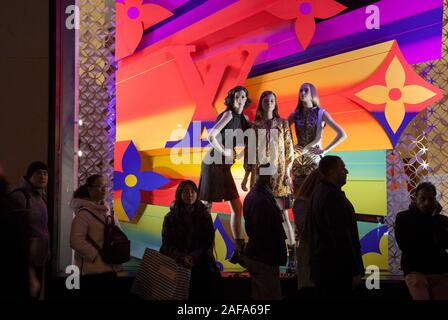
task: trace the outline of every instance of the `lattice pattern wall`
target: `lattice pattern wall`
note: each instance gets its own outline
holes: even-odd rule
[[[386,221],[389,226],[389,264],[391,273],[401,273],[400,268],[401,253],[396,243],[394,233],[394,225],[396,214],[400,211],[407,209],[410,202],[410,193],[420,181],[432,181],[436,186],[439,193],[439,201],[445,209],[448,205],[448,112],[447,99],[448,83],[448,0],[445,0],[444,6],[443,29],[443,51],[441,60],[415,65],[415,69],[423,78],[441,88],[445,93],[444,98],[421,113],[408,127],[402,136],[398,146],[387,154],[388,202],[388,216]]]
[[[89,175],[99,173],[105,174],[109,179],[110,183],[109,202],[112,203],[112,187],[115,132],[115,72],[116,68],[114,56],[115,40],[115,0],[80,0],[79,61],[79,118],[83,120],[83,125],[79,127],[79,149],[83,152],[79,160],[79,184],[84,183]]]

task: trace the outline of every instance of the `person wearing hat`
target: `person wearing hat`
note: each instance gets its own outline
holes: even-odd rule
[[[0,235],[0,251],[3,257],[7,257],[7,263],[0,263],[0,282],[1,286],[0,295],[0,301],[5,300],[29,300],[29,289],[28,250],[29,242],[27,219],[27,214],[25,210],[19,210],[17,203],[10,197],[6,174],[3,170],[0,162],[0,225],[2,228]]]
[[[29,215],[28,219],[30,228],[29,263],[29,272],[30,294],[34,299],[42,298],[43,291],[42,289],[44,270],[45,265],[49,258],[50,254],[50,246],[48,224],[48,216],[46,200],[46,189],[48,181],[48,168],[46,164],[40,161],[35,161],[29,165],[25,176],[21,178],[18,186],[13,189],[10,196],[15,199],[22,209],[26,209]]]

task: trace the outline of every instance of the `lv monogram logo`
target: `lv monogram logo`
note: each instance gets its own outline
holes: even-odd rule
[[[259,44],[244,44],[202,59],[195,61],[192,55],[195,51],[195,46],[188,46],[170,47],[169,51],[176,62],[181,76],[188,90],[196,103],[196,110],[192,120],[208,120],[215,119],[217,111],[214,105],[218,97],[224,98],[228,90],[236,86],[244,83],[253,65],[258,54],[267,48],[267,44],[261,43]]]

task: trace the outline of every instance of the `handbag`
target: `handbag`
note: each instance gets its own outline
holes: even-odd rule
[[[101,249],[89,236],[88,239],[92,244],[99,252],[103,262],[110,264],[121,264],[130,261],[130,241],[124,233],[119,227],[115,225],[113,211],[111,215],[107,216],[105,222],[103,221],[87,208],[84,207],[79,210],[84,210],[88,212],[96,219],[105,225],[104,236],[104,241],[103,246]]]
[[[175,260],[152,249],[146,248],[144,255],[132,287],[131,292],[140,298],[146,300],[187,300],[189,295],[191,273],[190,269],[178,265]]]

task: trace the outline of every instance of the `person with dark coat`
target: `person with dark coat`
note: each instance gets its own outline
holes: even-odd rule
[[[257,170],[257,181],[246,197],[243,204],[243,210],[246,232],[249,238],[245,252],[244,260],[251,277],[252,297],[255,300],[278,300],[282,299],[280,283],[280,266],[285,265],[287,258],[286,240],[287,238],[283,226],[283,213],[277,203],[271,188],[270,183],[272,174],[267,173],[270,164],[265,165],[260,165]]]
[[[297,269],[296,270],[298,285],[299,289],[306,287],[312,287],[312,283],[310,281],[310,270],[309,265],[301,258],[309,256],[309,252],[305,251],[309,248],[305,245],[301,245],[303,232],[309,205],[313,192],[320,180],[320,174],[318,169],[314,169],[304,180],[296,194],[297,197],[294,202],[293,209],[294,220],[296,227],[296,240],[298,244],[296,252]]]
[[[0,269],[1,281],[0,300],[27,300],[30,298],[29,285],[29,274],[28,261],[29,241],[28,222],[27,211],[19,209],[19,204],[12,199],[8,192],[8,183],[0,165],[0,224],[2,231],[0,234],[0,252],[5,259],[0,265]]]
[[[302,234],[306,217],[307,209],[313,192],[319,182],[320,178],[320,174],[318,169],[314,169],[305,179],[301,185],[297,193],[297,197],[294,202],[293,208],[292,209],[294,217],[294,221],[296,226],[296,237],[299,242]]]
[[[340,188],[345,185],[348,172],[342,159],[336,156],[324,156],[319,164],[319,169],[322,179],[312,194],[309,210],[306,219],[302,237],[304,244],[309,246],[309,258],[304,257],[309,264],[311,281],[315,285],[318,294],[327,297],[346,297],[351,295],[353,290],[360,285],[361,279],[365,272],[361,254],[358,230],[353,206]]]
[[[25,176],[22,177],[18,185],[11,191],[11,197],[18,202],[20,209],[29,211],[30,241],[29,247],[30,273],[30,288],[31,296],[36,299],[42,299],[44,294],[43,286],[44,282],[45,266],[50,256],[50,238],[48,226],[48,216],[46,200],[46,189],[48,181],[48,168],[46,164],[40,161],[35,161],[29,165]]]
[[[448,300],[448,217],[441,214],[442,207],[436,200],[437,191],[434,185],[428,182],[423,182],[417,186],[414,192],[415,197],[408,210],[398,213],[396,218],[395,227],[395,235],[397,243],[402,251],[401,262],[401,267],[404,274],[406,283],[414,300]]]
[[[212,218],[208,211],[208,209],[198,198],[198,190],[195,183],[189,180],[185,180],[180,183],[176,191],[176,198],[172,205],[169,213],[165,216],[162,231],[162,244],[160,250],[161,253],[172,258],[178,263],[183,266],[191,269],[191,275],[189,299],[193,300],[200,299],[218,299],[220,279],[221,275],[216,263],[214,255],[214,237],[215,235]]]

